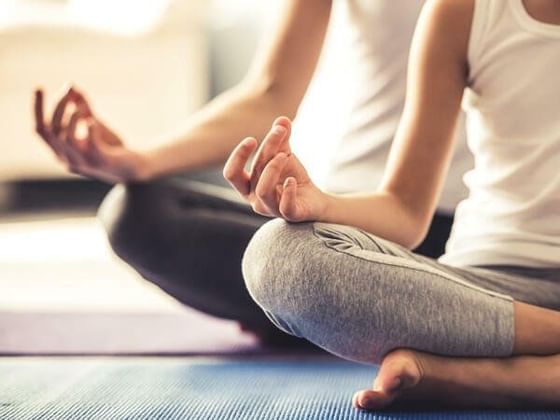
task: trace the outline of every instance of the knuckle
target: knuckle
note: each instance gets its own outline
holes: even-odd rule
[[[291,221],[295,221],[296,219],[296,215],[292,209],[291,208],[287,208],[283,213],[286,220]]]
[[[257,201],[252,204],[253,211],[261,215],[268,216],[268,209],[265,208],[261,203]]]

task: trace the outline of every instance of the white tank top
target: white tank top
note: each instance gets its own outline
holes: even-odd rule
[[[463,103],[467,112],[469,137],[469,146],[475,156],[475,168],[464,177],[471,194],[457,208],[455,222],[445,255],[439,258],[441,262],[457,266],[502,264],[541,267],[560,267],[560,26],[539,22],[529,15],[521,0],[477,0],[471,31],[468,58],[470,69],[470,82]]]
[[[343,83],[346,92],[349,111],[346,117],[324,184],[326,190],[337,193],[372,191],[376,189],[381,180],[389,152],[404,106],[408,55],[415,26],[424,1],[396,0],[339,0],[335,9],[339,22],[345,30],[337,31],[337,60],[342,60],[344,66],[336,83]],[[467,196],[467,189],[462,180],[463,175],[473,167],[472,156],[466,145],[464,129],[460,127],[455,154],[438,208],[444,212],[453,212],[458,202]]]

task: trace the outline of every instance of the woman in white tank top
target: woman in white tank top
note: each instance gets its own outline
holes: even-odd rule
[[[373,388],[357,393],[353,402],[358,408],[375,409],[410,400],[454,407],[516,408],[533,406],[560,408],[560,78],[560,2],[556,0],[429,0],[421,15],[411,51],[406,105],[381,187],[376,193],[346,196],[328,194],[315,187],[288,144],[290,121],[279,117],[260,148],[250,173],[243,166],[256,145],[255,139],[245,139],[231,155],[223,173],[259,213],[280,217],[257,231],[244,255],[243,270],[249,293],[280,329],[307,339],[337,355],[366,363],[382,363]],[[466,107],[469,123],[469,145],[475,156],[475,167],[466,177],[471,195],[460,204],[447,254],[437,261],[410,252],[425,234],[445,178],[461,103]]]

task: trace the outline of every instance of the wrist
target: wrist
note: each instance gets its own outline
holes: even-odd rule
[[[140,182],[146,182],[151,180],[157,176],[156,161],[151,153],[144,152],[137,152],[136,155],[135,162],[131,171],[130,178],[131,181]]]
[[[317,221],[324,222],[328,223],[334,220],[333,214],[336,207],[336,202],[337,197],[335,195],[331,194],[321,191],[322,199],[322,203],[320,211],[317,218]]]

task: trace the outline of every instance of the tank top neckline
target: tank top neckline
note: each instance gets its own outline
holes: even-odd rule
[[[546,23],[538,20],[531,16],[524,5],[523,0],[510,0],[510,4],[512,7],[515,17],[520,25],[527,30],[538,35],[547,37],[560,38],[560,25],[556,24]]]

